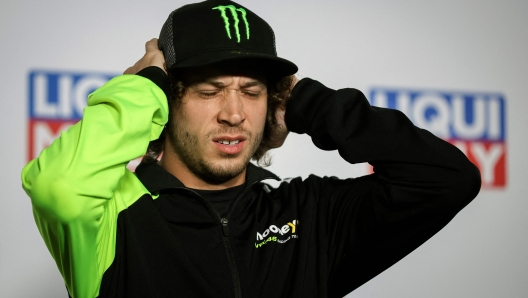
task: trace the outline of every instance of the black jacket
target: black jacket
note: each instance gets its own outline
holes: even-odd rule
[[[303,79],[295,87],[287,106],[286,123],[291,132],[309,134],[315,145],[324,150],[337,150],[347,163],[368,162],[374,166],[374,174],[354,179],[311,176],[304,180],[297,178],[283,183],[275,190],[259,181],[277,176],[265,170],[249,164],[247,174],[247,187],[231,208],[226,218],[222,218],[212,205],[156,164],[138,166],[136,175],[150,192],[160,196],[153,200],[150,195],[145,195],[119,214],[115,260],[103,276],[100,297],[339,297],[344,296],[389,267],[419,246],[442,228],[477,195],[480,188],[480,173],[457,148],[412,124],[404,114],[395,110],[371,107],[362,93],[354,89],[332,90],[311,79]]]

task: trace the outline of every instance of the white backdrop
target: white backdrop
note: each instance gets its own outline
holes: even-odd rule
[[[239,1],[267,20],[275,30],[279,55],[295,62],[300,68],[299,75],[314,78],[333,88],[353,87],[368,93],[374,85],[404,88],[498,92],[505,96],[507,106],[506,117],[506,187],[485,190],[442,231],[406,258],[348,296],[353,297],[528,297],[528,221],[524,212],[528,209],[527,151],[528,107],[528,2],[523,0],[485,1],[456,0],[414,1],[327,1],[289,0]],[[20,171],[27,161],[28,99],[28,74],[35,69],[114,73],[120,73],[142,56],[144,43],[157,35],[171,10],[185,3],[181,1],[107,1],[97,0],[78,2],[61,0],[39,1],[11,1],[2,1],[0,12],[0,122],[1,157],[0,187],[3,191],[0,201],[0,297],[67,297],[65,286],[34,224],[29,200],[21,188]],[[357,176],[364,172],[363,166],[349,166],[334,152],[321,152],[314,147],[308,137],[291,135],[283,148],[275,150],[272,170],[282,177],[306,176],[310,173],[342,177]]]

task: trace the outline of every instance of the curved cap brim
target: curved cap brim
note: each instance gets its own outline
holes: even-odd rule
[[[224,65],[229,66],[229,62],[233,62],[233,66],[239,67],[247,63],[247,67],[256,68],[255,70],[264,72],[268,75],[277,76],[286,76],[295,74],[298,70],[298,67],[293,63],[285,59],[272,55],[250,52],[246,50],[234,49],[221,50],[208,51],[180,60],[173,65],[167,70],[182,70],[207,66],[221,63]]]

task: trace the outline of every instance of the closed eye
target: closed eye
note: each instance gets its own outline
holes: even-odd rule
[[[221,92],[218,91],[198,91],[198,94],[203,98],[212,98],[216,96]]]
[[[256,98],[260,96],[261,92],[259,91],[253,91],[245,90],[241,92],[244,93],[242,94],[249,96],[249,97],[253,97]]]

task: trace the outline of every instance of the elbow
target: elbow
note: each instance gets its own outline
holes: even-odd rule
[[[24,180],[23,182],[24,188],[31,199],[32,204],[34,211],[41,216],[56,221],[65,223],[74,221],[82,215],[82,204],[77,204],[75,187],[75,183],[70,183],[69,179],[63,175],[51,175],[48,173],[41,173],[30,181]]]
[[[479,169],[473,164],[469,160],[465,165],[458,170],[456,174],[454,174],[451,180],[449,188],[450,197],[452,198],[451,202],[458,207],[456,209],[462,209],[467,205],[477,196],[480,191],[481,187],[481,177]]]
[[[481,176],[481,174],[478,168],[472,163],[470,163],[470,167],[471,169],[467,172],[470,172],[468,181],[468,185],[470,185],[471,186],[469,196],[473,198],[477,196],[480,191],[482,183]]]

